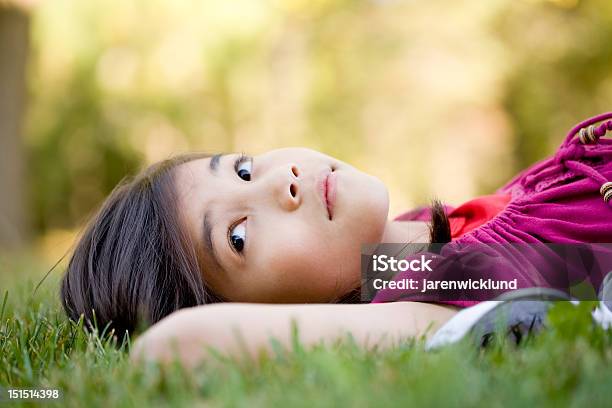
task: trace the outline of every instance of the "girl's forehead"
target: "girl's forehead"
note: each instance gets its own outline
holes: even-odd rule
[[[175,170],[175,180],[177,191],[181,196],[187,194],[203,182],[203,181],[211,176],[209,167],[211,159],[209,158],[201,158],[180,164]]]
[[[193,160],[180,164],[176,169],[176,180],[177,184],[187,186],[191,184],[200,183],[203,177],[205,178],[210,176],[210,163],[211,159],[208,157],[205,158]]]

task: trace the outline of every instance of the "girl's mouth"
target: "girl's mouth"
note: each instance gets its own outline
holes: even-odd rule
[[[334,213],[334,209],[336,194],[337,176],[333,169],[327,170],[323,173],[321,182],[319,190],[320,190],[329,220],[332,220]]]

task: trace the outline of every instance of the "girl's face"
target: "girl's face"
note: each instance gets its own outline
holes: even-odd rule
[[[344,294],[359,285],[361,244],[381,241],[387,220],[389,202],[387,190],[381,181],[327,155],[306,148],[285,148],[252,157],[231,154],[195,160],[177,166],[176,173],[179,211],[183,222],[194,242],[201,263],[204,281],[217,293],[230,301],[283,303],[302,302],[326,302]]]

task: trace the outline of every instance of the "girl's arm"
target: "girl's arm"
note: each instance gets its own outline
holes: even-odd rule
[[[358,345],[366,347],[374,346],[387,347],[404,338],[431,334],[455,314],[457,309],[449,306],[415,302],[396,302],[375,304],[281,304],[222,303],[183,309],[170,315],[148,329],[135,343],[132,350],[132,359],[142,358],[169,363],[176,355],[184,365],[192,366],[208,357],[207,346],[213,347],[222,354],[239,357],[244,355],[255,356],[262,351],[269,351],[271,347],[269,339],[273,337],[286,348],[290,347],[293,320],[297,323],[299,340],[305,347],[319,342],[330,343],[350,332]]]

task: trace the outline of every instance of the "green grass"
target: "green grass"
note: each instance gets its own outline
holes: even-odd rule
[[[128,360],[127,345],[118,350],[106,339],[84,333],[80,325],[66,320],[57,298],[58,271],[54,273],[33,295],[37,280],[23,278],[3,280],[0,296],[0,386],[7,388],[59,388],[63,394],[61,401],[43,406],[157,406],[176,405],[195,406],[322,406],[566,406],[610,406],[612,402],[612,333],[591,325],[587,303],[581,307],[559,302],[552,311],[549,329],[517,347],[500,340],[485,350],[479,350],[467,341],[436,352],[425,352],[421,340],[408,341],[390,351],[366,351],[351,343],[349,338],[333,346],[303,349],[297,341],[290,351],[278,350],[274,355],[255,361],[238,362],[219,358],[191,373],[184,372],[179,366],[161,367],[154,364],[135,366]],[[13,277],[21,276],[30,265],[20,265],[10,272]],[[7,271],[0,271],[0,277],[7,277]]]

